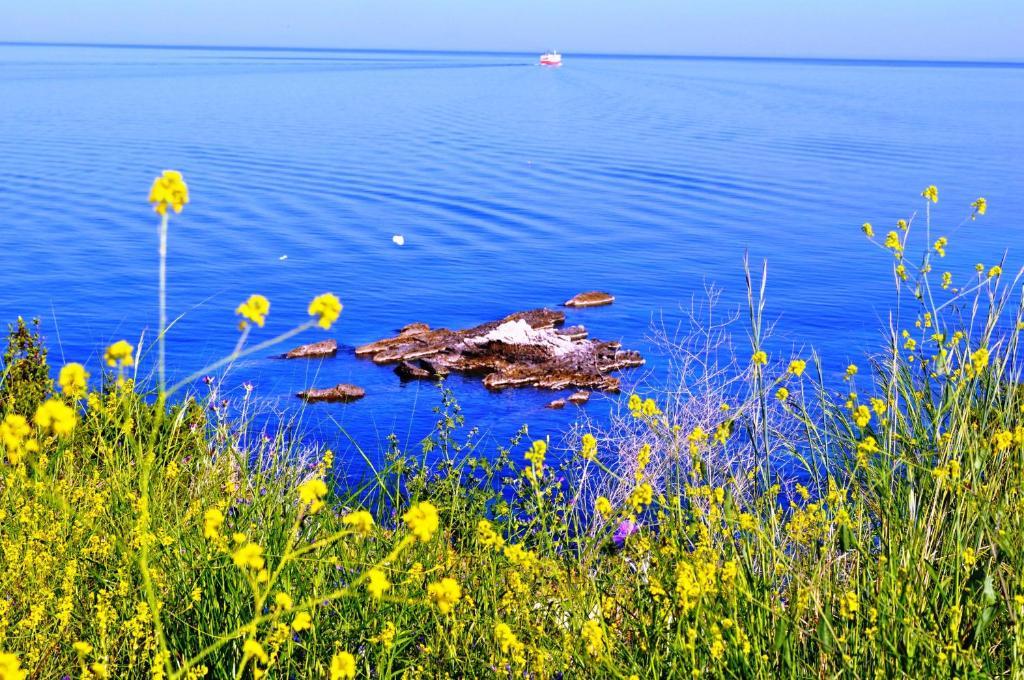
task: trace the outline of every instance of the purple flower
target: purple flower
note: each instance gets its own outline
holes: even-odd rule
[[[627,538],[631,535],[637,532],[639,528],[637,524],[631,520],[624,520],[619,525],[613,537],[613,542],[620,548],[624,545]]]

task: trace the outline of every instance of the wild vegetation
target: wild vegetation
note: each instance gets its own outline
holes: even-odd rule
[[[864,224],[865,234],[892,259],[896,301],[886,344],[865,364],[830,382],[827,359],[770,355],[765,345],[764,279],[749,274],[748,350],[729,351],[730,326],[706,322],[672,344],[679,380],[670,390],[630,397],[607,429],[576,428],[557,440],[521,438],[487,455],[467,445],[457,402],[442,388],[436,431],[414,452],[392,442],[385,462],[362,482],[334,478],[331,452],[299,449],[281,437],[252,433],[246,416],[227,417],[196,395],[180,397],[189,381],[166,387],[162,363],[153,388],[135,381],[140,352],[123,340],[106,349],[104,369],[93,376],[79,363],[60,367],[55,387],[38,330],[20,321],[12,328],[0,389],[0,678],[461,677],[1022,677],[1024,671],[1024,406],[1019,345],[1024,319],[1016,278],[980,264],[963,282],[937,270],[953,232],[934,240],[931,210],[939,195],[933,186],[924,191],[925,217],[900,222],[881,240]],[[237,308],[244,321],[236,351],[197,377],[280,339],[245,346],[253,325],[261,327],[271,304],[256,294]],[[181,176],[165,172],[151,193],[166,244],[168,208],[179,212],[189,200]],[[333,323],[342,310],[337,298],[325,293],[310,304],[311,320],[285,335]],[[912,233],[925,232],[921,259],[908,258]],[[979,198],[967,219],[986,213]]]

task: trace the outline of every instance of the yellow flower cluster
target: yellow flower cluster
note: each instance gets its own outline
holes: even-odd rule
[[[80,363],[69,363],[62,367],[59,373],[58,382],[62,390],[68,397],[77,398],[84,396],[87,390],[87,385],[89,378],[89,374]]]
[[[270,306],[269,300],[263,296],[258,294],[254,294],[236,308],[236,314],[242,316],[244,320],[240,324],[243,329],[246,325],[246,320],[253,322],[260,327],[264,326],[266,316],[269,312]]]
[[[413,506],[403,515],[403,519],[413,536],[422,542],[428,542],[439,528],[439,518],[437,509],[432,503],[425,501]]]
[[[124,340],[119,340],[108,347],[105,352],[104,359],[110,368],[119,365],[123,366],[130,366],[134,365],[134,359],[133,355],[134,349],[129,343]]]
[[[75,410],[57,399],[48,399],[37,408],[32,421],[42,430],[47,431],[55,435],[64,435],[70,433],[76,425],[77,417]]]
[[[181,173],[173,170],[164,170],[162,175],[156,178],[151,187],[148,200],[152,203],[155,211],[161,215],[166,215],[167,208],[171,207],[175,213],[181,213],[182,209],[189,201],[189,195],[188,188],[184,181]]]
[[[310,316],[317,317],[317,324],[324,330],[328,330],[339,317],[343,307],[338,298],[331,293],[324,293],[313,299],[308,308],[308,313]]]
[[[29,438],[32,431],[27,419],[22,415],[14,413],[8,413],[0,424],[0,442],[5,448],[8,461],[12,466],[20,463],[26,452],[31,452],[39,449],[36,441]]]
[[[429,600],[437,607],[441,614],[449,614],[462,597],[462,591],[460,586],[457,581],[449,577],[446,577],[437,582],[429,584],[427,590]]]
[[[357,533],[363,536],[368,536],[372,533],[375,523],[372,515],[368,511],[362,510],[348,513],[342,519],[343,524],[349,526]]]
[[[327,493],[328,489],[324,481],[319,478],[313,478],[304,482],[298,486],[297,491],[300,501],[300,505],[305,508],[311,514],[315,514],[321,510],[324,505],[323,498]]]

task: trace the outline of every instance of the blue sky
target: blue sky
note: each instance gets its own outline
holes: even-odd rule
[[[617,0],[173,0],[0,0],[0,40],[179,44],[538,51],[552,46],[566,52],[601,52],[723,55],[1024,60],[1024,0]]]

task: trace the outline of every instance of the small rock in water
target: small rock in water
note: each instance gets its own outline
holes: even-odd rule
[[[554,409],[563,409],[566,405],[566,399],[558,399],[551,401],[548,405],[547,403],[547,408]]]
[[[609,305],[613,303],[615,299],[611,294],[599,291],[590,291],[588,292],[579,293],[564,303],[564,306],[571,307],[591,307]]]
[[[578,405],[581,405],[589,401],[591,395],[590,391],[582,390],[573,393],[566,399],[571,403]]]
[[[313,388],[302,392],[296,393],[298,397],[308,402],[351,402],[365,397],[365,390],[355,385],[343,383],[330,388],[319,389]]]
[[[300,358],[312,358],[334,356],[337,352],[338,346],[337,341],[333,339],[329,339],[296,347],[285,354],[285,358],[289,359]]]
[[[399,246],[404,246],[405,242],[404,235],[397,234],[392,237],[392,242]]]

